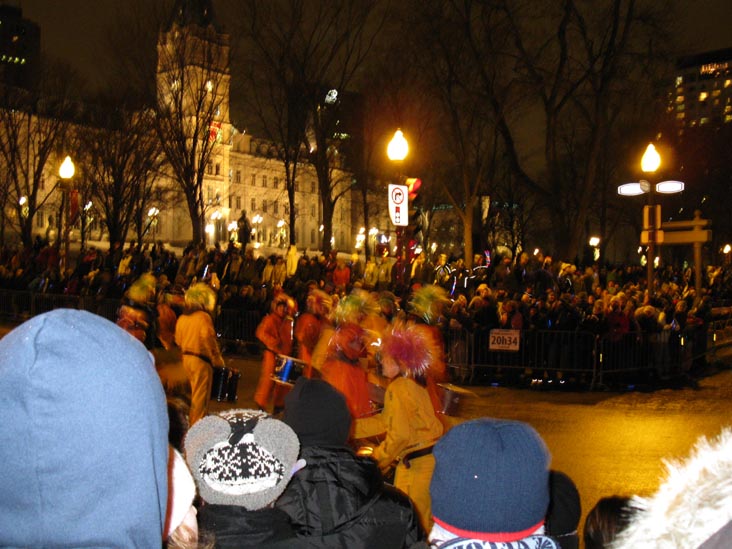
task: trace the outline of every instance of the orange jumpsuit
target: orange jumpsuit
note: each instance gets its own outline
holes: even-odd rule
[[[298,343],[298,358],[302,360],[306,365],[304,375],[309,378],[312,377],[312,355],[320,337],[321,331],[322,320],[313,314],[306,312],[299,316],[295,325],[295,338]]]
[[[292,320],[287,317],[283,317],[273,312],[265,316],[257,327],[255,335],[265,348],[263,355],[260,375],[254,397],[255,402],[263,409],[267,409],[271,398],[275,383],[272,379],[275,371],[275,363],[276,355],[290,355],[292,348]],[[275,395],[275,406],[282,406],[284,395]]]
[[[350,412],[354,419],[369,415],[372,411],[369,395],[367,371],[359,365],[359,361],[352,362],[343,357],[330,354],[326,360],[321,370],[322,378],[344,395]]]
[[[213,375],[212,366],[223,367],[225,363],[219,349],[216,333],[211,316],[206,311],[196,311],[190,314],[181,315],[176,322],[175,331],[175,342],[182,350],[182,362],[191,386],[191,406],[189,416],[190,426],[207,414],[208,403],[212,385]]]

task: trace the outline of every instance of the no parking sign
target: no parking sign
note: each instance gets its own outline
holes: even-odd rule
[[[392,223],[397,226],[408,226],[408,187],[405,185],[401,185],[389,184],[388,189],[388,195],[389,212]]]

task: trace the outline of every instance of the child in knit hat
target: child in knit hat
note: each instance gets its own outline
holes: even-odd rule
[[[296,435],[290,427],[260,411],[238,409],[207,416],[191,427],[185,439],[186,458],[201,497],[205,502],[199,510],[198,519],[200,529],[214,535],[218,549],[246,547],[272,548],[296,546],[295,534],[288,516],[280,510],[273,508],[273,503],[282,493],[291,477],[304,463],[298,456],[300,446]]]
[[[452,427],[434,447],[435,467],[430,486],[434,524],[429,539],[432,546],[444,548],[469,546],[472,540],[479,547],[499,544],[502,549],[536,548],[547,549],[559,549],[557,542],[544,534],[544,522],[550,499],[549,468],[550,456],[543,441],[532,427],[522,422],[482,418]]]

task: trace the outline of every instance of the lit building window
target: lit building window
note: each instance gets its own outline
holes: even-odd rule
[[[683,77],[684,76],[677,76],[676,79],[676,85],[677,87],[682,85],[684,80]]]
[[[236,209],[239,210],[241,209],[241,196],[236,196],[235,201],[236,205]]]
[[[257,199],[253,198],[251,200],[250,208],[252,211],[256,210],[256,200]]]
[[[278,189],[279,187],[279,179],[278,177],[274,177],[273,180],[273,187],[274,189]]]
[[[732,122],[732,115],[728,114],[724,116],[724,122],[727,123]]]
[[[732,85],[732,80],[728,79],[726,79],[724,83],[724,87],[726,88],[731,86],[729,85]]]
[[[685,113],[681,112],[679,113],[677,113],[676,118],[679,120],[683,120],[685,117]]]
[[[679,103],[683,103],[684,101],[684,96],[682,95],[678,95],[676,98],[676,102]]]
[[[241,172],[240,170],[236,170],[235,175],[235,183],[241,183]]]
[[[251,184],[254,188],[256,185],[256,174],[252,174],[251,179]]]
[[[206,83],[206,89],[208,92],[212,92],[213,88],[213,82],[210,80],[209,79]]]
[[[215,166],[215,175],[220,175],[221,167],[221,166],[218,162]]]
[[[263,213],[267,213],[268,212],[268,208],[267,201],[265,200],[263,200],[262,205],[262,209]]]
[[[707,117],[703,117],[699,120],[699,124],[702,125],[709,123],[709,118]]]
[[[699,101],[702,102],[706,100],[708,96],[708,94],[706,91],[702,91],[699,95]]]
[[[713,89],[712,96],[715,97],[719,97],[721,93],[721,90],[717,89],[715,89],[714,91]]]
[[[262,177],[262,187],[265,188],[267,187],[267,177],[268,176],[264,175]]]

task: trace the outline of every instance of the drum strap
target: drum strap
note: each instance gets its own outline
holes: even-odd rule
[[[182,351],[182,355],[194,356],[213,366],[212,362],[210,358],[204,355],[188,351]]]
[[[401,461],[407,469],[410,468],[410,461],[418,458],[426,456],[432,454],[434,446],[430,446],[417,450],[408,453],[402,457]]]

